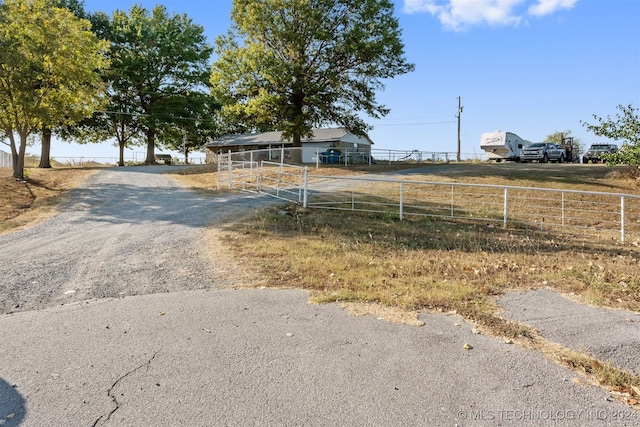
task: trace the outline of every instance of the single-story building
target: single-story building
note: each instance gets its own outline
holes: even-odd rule
[[[353,158],[369,158],[371,154],[371,147],[374,143],[367,137],[362,137],[354,135],[343,128],[328,128],[324,129],[313,129],[313,138],[302,138],[301,142],[302,148],[301,158],[303,163],[315,163],[318,154],[332,149],[336,149]],[[291,148],[292,140],[282,140],[282,132],[274,131],[261,133],[228,135],[205,144],[206,153],[208,162],[213,161],[218,153],[253,151],[265,149]]]

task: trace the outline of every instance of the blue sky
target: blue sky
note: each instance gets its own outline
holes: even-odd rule
[[[396,13],[402,29],[407,58],[416,65],[415,72],[386,81],[386,90],[378,94],[378,100],[391,109],[390,115],[380,120],[368,120],[375,129],[369,133],[377,148],[449,152],[457,151],[457,98],[461,97],[463,108],[461,116],[461,152],[482,155],[479,145],[481,133],[497,130],[510,131],[530,141],[541,141],[551,133],[569,130],[585,145],[606,140],[586,131],[580,121],[595,122],[591,115],[616,116],[618,104],[640,106],[640,2],[636,0],[395,0]],[[151,10],[157,4],[164,4],[170,12],[185,13],[204,28],[211,43],[230,26],[231,0],[182,0],[144,1],[136,2]],[[81,146],[55,141],[52,147],[52,157],[117,157],[117,149],[109,144]],[[86,10],[111,12],[116,9],[129,10],[134,3],[126,0],[85,0]],[[127,150],[127,157],[143,149]],[[29,152],[40,152],[36,145]]]

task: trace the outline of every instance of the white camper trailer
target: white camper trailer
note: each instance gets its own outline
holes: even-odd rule
[[[519,162],[521,157],[521,152],[523,148],[527,147],[531,142],[524,140],[514,133],[509,132],[495,131],[496,132],[483,133],[481,137],[481,149],[485,151],[488,160],[494,160],[498,162],[503,161],[514,161]]]

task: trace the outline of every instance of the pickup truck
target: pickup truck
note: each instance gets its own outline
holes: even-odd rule
[[[588,150],[583,156],[583,163],[587,163],[590,161],[593,163],[597,163],[601,161],[603,154],[615,153],[618,149],[617,145],[613,144],[592,144]]]
[[[521,162],[536,161],[542,163],[546,163],[549,161],[564,163],[566,159],[566,153],[564,149],[556,145],[555,143],[544,142],[542,143],[534,143],[526,147],[522,150],[521,157]]]

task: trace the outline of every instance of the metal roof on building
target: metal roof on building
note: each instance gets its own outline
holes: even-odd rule
[[[249,146],[287,145],[292,143],[291,139],[282,141],[282,132],[278,131],[272,131],[263,133],[251,134],[240,134],[228,135],[207,143],[205,147],[214,148],[212,147]],[[313,137],[309,138],[302,138],[300,142],[307,143],[314,143],[332,141],[339,141],[346,136],[350,134],[345,128],[326,128],[324,129],[312,129]]]

